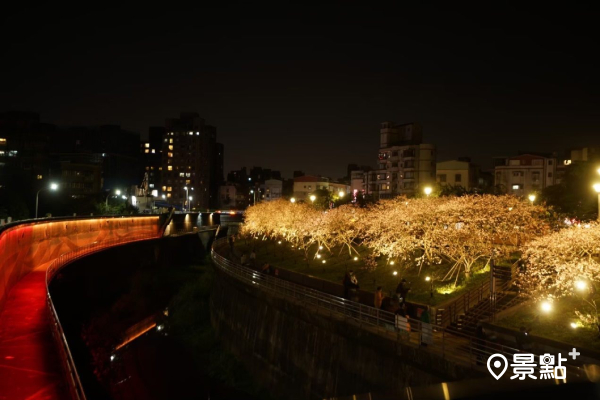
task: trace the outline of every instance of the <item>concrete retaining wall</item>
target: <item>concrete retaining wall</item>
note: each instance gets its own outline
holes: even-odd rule
[[[423,350],[418,347],[398,343],[393,335],[386,337],[362,328],[350,321],[332,316],[319,314],[316,309],[305,307],[300,304],[269,295],[257,288],[249,286],[217,270],[217,277],[211,301],[211,316],[213,325],[224,344],[245,363],[255,378],[276,396],[294,399],[313,399],[376,391],[387,391],[399,393],[407,386],[429,384],[468,377],[477,377],[477,373],[448,362],[437,355]]]

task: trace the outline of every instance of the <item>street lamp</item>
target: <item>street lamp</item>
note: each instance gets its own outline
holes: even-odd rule
[[[530,194],[528,197],[532,204],[533,204],[536,198],[536,195],[534,194]]]
[[[191,203],[193,199],[193,197],[191,196],[189,196],[188,211],[193,207],[191,207]]]
[[[428,186],[424,188],[424,193],[425,193],[428,198],[429,196],[432,192],[432,188]]]
[[[49,187],[45,188],[42,188],[36,192],[36,198],[35,217],[37,220],[38,216],[38,207],[39,193],[44,190],[51,190],[55,191],[58,190],[58,184],[54,183],[51,183]]]
[[[345,194],[345,192],[343,191],[339,191],[338,196],[341,198],[343,198]]]
[[[426,276],[425,280],[426,282],[430,282],[430,297],[433,298],[433,280],[430,276]]]
[[[189,195],[188,188],[187,186],[184,186],[184,190],[186,191],[186,200],[188,197],[188,193]],[[185,210],[185,200],[183,205],[184,207]]]
[[[291,203],[295,203],[296,200],[293,196],[290,200]]]
[[[593,185],[594,190],[598,193],[598,217],[597,217],[600,222],[600,183],[597,183]],[[600,174],[600,170],[599,168],[599,172]]]
[[[314,195],[312,195],[311,194],[310,199],[313,204],[316,199],[316,196]]]
[[[254,190],[250,190],[250,193],[253,194],[253,205],[255,205],[256,201],[256,194]]]
[[[106,198],[105,202],[105,206],[108,207],[108,199],[111,195],[109,190],[109,193]],[[115,192],[116,196],[117,196],[121,195],[121,191],[117,189]]]

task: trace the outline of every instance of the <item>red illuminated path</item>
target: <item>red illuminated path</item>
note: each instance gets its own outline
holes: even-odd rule
[[[0,313],[0,400],[12,400],[23,399],[34,400],[45,399],[70,399],[63,377],[60,360],[52,335],[50,321],[46,301],[46,288],[45,283],[46,269],[50,263],[44,263],[24,277],[13,286]]]

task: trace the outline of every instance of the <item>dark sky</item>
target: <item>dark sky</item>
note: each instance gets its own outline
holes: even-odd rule
[[[493,156],[516,154],[518,150],[561,151],[573,146],[600,145],[600,68],[596,15],[591,8],[526,10],[516,5],[461,9],[456,8],[347,6],[347,1],[309,8],[305,3],[286,3],[277,8],[242,7],[232,2],[213,8],[177,8],[136,9],[110,8],[82,10],[44,6],[3,11],[0,17],[1,53],[0,110],[26,110],[40,112],[43,121],[64,125],[118,124],[145,135],[149,126],[163,124],[166,117],[177,117],[180,111],[196,111],[218,129],[218,139],[225,144],[225,170],[254,165],[279,169],[289,177],[294,169],[337,177],[344,176],[347,163],[375,164],[378,147],[380,121],[421,122],[425,141],[438,145],[438,161],[467,155],[487,167]]]

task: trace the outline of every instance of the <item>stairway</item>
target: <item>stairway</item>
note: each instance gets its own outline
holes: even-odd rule
[[[465,313],[460,315],[457,320],[449,325],[448,329],[470,335],[476,335],[477,324],[482,321],[491,321],[497,313],[515,305],[520,302],[517,292],[513,286],[513,280],[514,266],[494,266],[491,273],[496,280],[496,295],[495,304],[488,298],[483,299]]]

